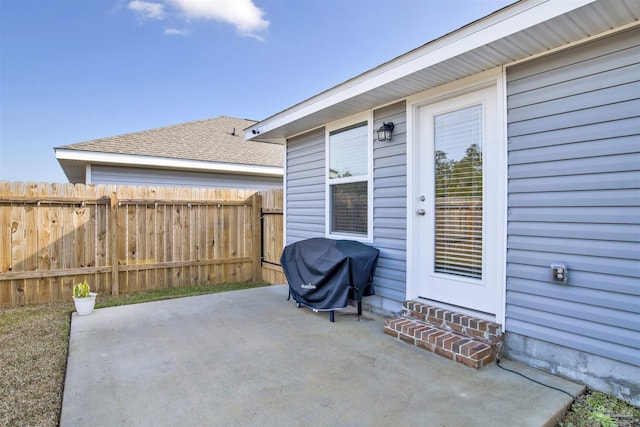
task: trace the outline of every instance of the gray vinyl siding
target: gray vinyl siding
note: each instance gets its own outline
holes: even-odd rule
[[[230,188],[235,189],[244,188],[251,189],[270,189],[283,188],[283,177],[265,177],[236,174],[227,174],[160,169],[121,167],[97,165],[91,165],[91,184],[141,185],[146,186],[151,185],[185,187]]]
[[[290,244],[302,240],[314,237],[321,237],[325,235],[325,129],[321,128],[287,141],[286,152],[286,236],[285,243]]]
[[[373,246],[381,250],[374,280],[376,296],[396,301],[404,301],[406,294],[406,135],[406,113],[405,103],[401,102],[375,111],[373,128],[377,129],[383,122],[393,122],[395,126],[392,142],[374,142],[373,153]],[[321,128],[287,141],[286,208],[286,245],[308,238],[325,236],[325,170],[326,164],[325,129]]]
[[[640,187],[640,31],[636,29],[507,69],[509,154],[506,331],[538,339],[640,367]],[[568,286],[551,284],[549,279],[551,263],[565,263],[569,270]]]
[[[406,185],[407,181],[406,130],[406,106],[404,101],[396,104],[374,111],[374,129],[379,128],[383,122],[393,122],[395,126],[391,142],[374,141],[373,162],[374,167],[373,178],[373,245],[381,251],[376,272],[375,282],[377,295],[396,301],[404,301],[406,297],[406,217],[407,200]]]

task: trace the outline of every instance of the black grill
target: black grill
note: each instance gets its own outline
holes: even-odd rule
[[[334,320],[334,310],[347,307],[350,299],[358,303],[358,314],[361,315],[361,305],[362,297],[374,294],[373,278],[378,260],[379,250],[356,241],[346,240],[335,240],[323,238],[313,238],[294,243],[286,246],[281,257],[281,263],[289,285],[289,293],[299,305],[303,305],[317,311],[330,311],[330,320]]]

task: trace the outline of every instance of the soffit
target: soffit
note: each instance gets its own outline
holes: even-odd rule
[[[435,56],[439,52],[428,52],[431,42],[398,58],[279,113],[254,125],[247,129],[247,139],[276,142],[280,142],[289,137],[324,125],[330,122],[402,99],[417,93],[497,67],[515,62],[589,38],[640,20],[640,3],[636,0],[599,0],[594,2],[474,48],[455,56],[432,64],[410,74],[402,75],[395,79],[359,92],[348,98],[335,103],[326,103],[327,99],[339,92],[348,90],[357,85],[364,86],[367,80],[373,81],[381,75],[410,62],[422,60],[430,54]],[[482,24],[481,20],[433,42],[446,42],[448,38],[457,41],[464,37],[474,37],[474,26]],[[537,5],[545,2],[522,1],[486,17],[499,21],[500,14],[510,12],[506,19],[518,19],[517,15],[510,8],[533,3]],[[254,135],[252,131],[260,132]]]

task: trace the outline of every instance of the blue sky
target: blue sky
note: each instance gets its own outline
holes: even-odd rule
[[[223,115],[258,120],[263,119],[509,4],[511,0],[101,0],[0,0],[0,181],[68,182],[54,156],[53,147],[142,130]]]

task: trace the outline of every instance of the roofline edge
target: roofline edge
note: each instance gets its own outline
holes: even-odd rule
[[[159,157],[136,155],[109,153],[100,153],[78,150],[73,150],[57,148],[55,152],[57,161],[66,160],[85,162],[93,164],[99,164],[116,166],[120,165],[125,166],[154,167],[171,169],[192,170],[233,173],[237,174],[241,173],[254,175],[273,176],[283,176],[283,167],[255,165],[209,162],[197,160],[175,159]]]

